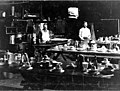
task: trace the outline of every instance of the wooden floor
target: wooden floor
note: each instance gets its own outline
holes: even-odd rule
[[[24,87],[20,85],[20,84],[23,79],[21,75],[19,74],[13,74],[15,75],[11,78],[1,78],[0,81],[0,90],[25,90],[22,88]],[[113,84],[111,85],[107,88],[101,88],[103,87],[99,88],[98,88],[94,86],[96,84],[90,84],[92,85],[88,84],[90,85],[83,85],[85,86],[80,85],[79,88],[74,86],[74,89],[73,88],[73,86],[72,85],[67,87],[63,87],[63,90],[67,90],[68,89],[69,90],[103,90],[101,91],[105,90],[109,91],[110,90],[115,90],[113,91],[118,90],[120,90],[120,84]],[[42,90],[47,91],[45,90],[49,91],[53,89],[48,88],[45,88]],[[61,89],[62,91],[62,86]]]
[[[20,84],[23,79],[21,75],[19,74],[10,74],[4,75],[6,74],[1,74],[0,81],[0,90],[22,90],[23,88],[23,86],[20,86]],[[11,76],[10,77],[10,75],[11,75]]]
[[[118,90],[120,90],[120,81],[119,83],[120,79],[119,77],[120,73],[120,72],[119,72],[116,77],[118,77],[116,79],[114,78],[110,84],[107,85],[109,86],[104,86],[104,84],[99,87],[100,88],[96,87],[99,85],[97,84],[80,84],[79,87],[77,83],[77,85],[73,84],[74,85],[68,85],[67,87],[61,86],[59,86],[59,89],[62,90],[103,90],[101,91],[105,90],[109,91],[110,90],[115,90],[113,91]],[[4,75],[6,74],[1,75],[0,80],[0,90],[25,90],[22,88],[24,87],[20,85],[21,81],[25,79],[20,75],[22,74],[17,74],[19,73],[15,74],[10,74]],[[52,88],[50,87],[42,89],[46,91],[47,90],[52,90]],[[91,83],[93,81],[95,81],[95,79],[91,79]]]

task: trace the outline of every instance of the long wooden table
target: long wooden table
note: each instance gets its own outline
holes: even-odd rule
[[[63,53],[64,54],[78,54],[82,55],[86,57],[96,57],[105,58],[109,58],[120,59],[120,52],[105,52],[91,51],[86,51],[88,50],[81,51],[73,50],[69,50],[65,51],[61,50],[50,49],[46,51],[52,53],[57,53],[56,57],[55,58],[56,60],[58,56],[61,55],[64,57]]]

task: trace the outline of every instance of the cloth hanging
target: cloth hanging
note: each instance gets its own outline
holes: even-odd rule
[[[96,38],[94,28],[94,24],[92,22],[91,27],[91,40],[95,40],[96,42]]]
[[[15,44],[15,35],[11,35],[10,38],[10,44]]]
[[[64,34],[65,32],[65,24],[66,24],[65,20],[59,19],[58,19],[56,23],[56,33],[60,34]]]

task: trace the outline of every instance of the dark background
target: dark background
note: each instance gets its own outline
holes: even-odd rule
[[[40,1],[29,1],[25,2],[21,1],[5,1],[7,2],[0,1],[0,11],[6,11],[7,15],[6,18],[2,18],[1,13],[0,16],[0,49],[6,49],[8,48],[9,40],[9,35],[6,35],[5,31],[5,26],[10,26],[11,24],[12,19],[11,16],[11,8],[14,4],[15,8],[15,11],[21,20],[25,12],[24,11],[24,10],[28,10],[29,12],[33,14],[38,13],[41,18],[46,18],[46,20],[49,16],[51,20],[54,21],[59,15],[62,19],[64,18],[66,22],[65,35],[66,33],[67,37],[73,38],[77,39],[79,30],[82,26],[83,20],[88,21],[89,25],[89,29],[90,28],[90,24],[93,23],[95,32],[97,38],[101,36],[106,36],[113,35],[117,34],[119,30],[117,30],[118,26],[117,25],[117,21],[101,21],[101,19],[119,19],[120,17],[120,1]],[[68,16],[68,7],[78,7],[79,9],[79,15],[78,19],[69,19]],[[54,29],[53,27],[49,29],[53,29],[52,31],[56,31]]]

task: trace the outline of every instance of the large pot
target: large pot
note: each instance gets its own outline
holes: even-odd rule
[[[14,61],[15,63],[15,57],[14,53],[8,52],[7,51],[8,63],[10,66]]]

